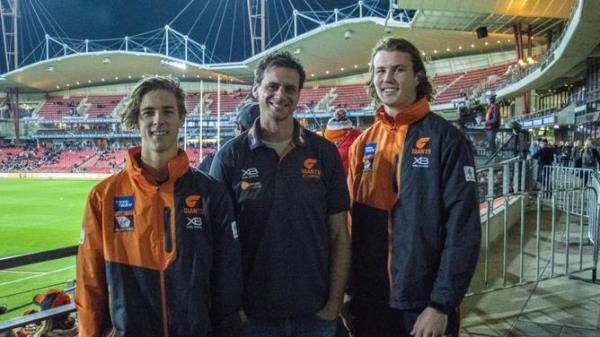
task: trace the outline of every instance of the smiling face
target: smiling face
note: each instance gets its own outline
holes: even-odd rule
[[[293,117],[293,113],[296,108],[300,94],[300,77],[298,71],[291,68],[276,66],[269,66],[264,70],[264,75],[261,82],[256,84],[253,88],[253,94],[258,100],[260,108],[260,116],[261,120],[271,120],[277,122],[289,121],[292,122]]]
[[[142,156],[146,157],[160,155],[168,159],[172,158],[177,154],[178,148],[177,140],[178,136],[178,130],[183,121],[183,116],[178,110],[175,94],[169,91],[160,89],[150,91],[144,95],[141,101],[138,122],[138,126],[142,139]]]
[[[416,99],[418,80],[416,75],[413,70],[413,66],[410,54],[405,52],[381,50],[373,57],[373,67],[374,71],[373,78],[373,83],[378,97],[384,106],[387,113],[394,117],[399,109],[406,107],[414,103]]]

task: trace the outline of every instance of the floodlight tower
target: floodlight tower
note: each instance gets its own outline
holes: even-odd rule
[[[2,33],[6,68],[7,72],[18,68],[18,27],[19,5],[19,0],[4,0],[0,2],[0,21],[2,28]]]
[[[5,58],[6,72],[18,69],[18,27],[19,5],[19,0],[0,0],[0,22],[2,30],[3,43]],[[15,138],[15,144],[18,148],[20,144],[19,109],[19,92],[18,88],[9,88],[7,91],[6,102],[12,118],[14,122]]]
[[[265,24],[265,17],[266,13],[265,8],[265,0],[247,0],[248,14],[248,19],[250,30],[250,39],[252,51],[252,55],[265,50],[265,37],[266,33]],[[260,35],[256,34],[259,27],[260,29]],[[258,46],[254,45],[257,40],[259,43]],[[260,49],[257,52],[257,47],[259,46]]]

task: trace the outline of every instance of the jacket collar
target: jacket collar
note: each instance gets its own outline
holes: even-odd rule
[[[137,182],[143,185],[151,185],[144,176],[140,163],[141,157],[141,147],[133,147],[127,150],[127,159],[125,168]],[[174,184],[174,181],[185,174],[189,169],[189,161],[187,155],[183,150],[179,149],[177,155],[168,162],[169,178],[164,184],[170,185]]]
[[[260,118],[257,118],[254,123],[252,127],[248,130],[248,145],[251,150],[255,150],[257,148],[261,146],[266,146],[262,140],[262,137],[260,125]],[[295,146],[306,146],[305,129],[294,119],[292,142],[293,142]]]
[[[378,108],[376,112],[376,119],[381,122],[385,125],[389,127],[397,127],[403,125],[411,124],[421,119],[430,111],[430,107],[426,97],[425,96],[411,105],[403,109],[393,118],[386,114],[385,110],[383,105]]]

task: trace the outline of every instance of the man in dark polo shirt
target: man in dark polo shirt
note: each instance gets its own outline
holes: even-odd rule
[[[225,144],[215,157],[209,173],[227,185],[232,197],[239,225],[242,250],[244,281],[243,310],[248,319],[243,326],[242,336],[334,336],[336,319],[340,309],[349,269],[350,245],[347,227],[348,193],[341,161],[335,146],[321,137],[301,127],[293,117],[306,74],[299,62],[288,53],[268,54],[256,68],[253,92],[259,103],[260,116],[249,130]]]

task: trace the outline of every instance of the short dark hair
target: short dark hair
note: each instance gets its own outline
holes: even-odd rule
[[[302,65],[299,60],[292,56],[289,52],[285,51],[279,51],[268,54],[265,58],[260,61],[255,71],[254,78],[254,84],[260,84],[264,77],[264,73],[267,68],[271,66],[290,68],[297,71],[299,75],[299,89],[302,89],[305,81],[306,75]]]
[[[175,95],[179,116],[183,116],[187,113],[185,105],[185,94],[179,85],[179,81],[171,77],[159,76],[153,76],[144,78],[138,82],[130,94],[129,101],[127,105],[120,115],[121,122],[131,129],[136,129],[138,126],[138,120],[140,111],[140,107],[143,97],[148,93],[155,90],[164,90],[172,93]]]
[[[377,104],[380,104],[381,102],[376,92],[373,80],[374,76],[374,58],[379,51],[398,52],[404,52],[409,54],[412,60],[413,72],[418,77],[419,82],[416,88],[416,99],[418,100],[425,96],[429,102],[431,101],[433,96],[433,88],[427,77],[425,67],[418,50],[414,45],[407,40],[402,38],[397,38],[389,37],[380,40],[373,50],[371,56],[369,68],[370,76],[367,83],[369,95],[374,99]]]

